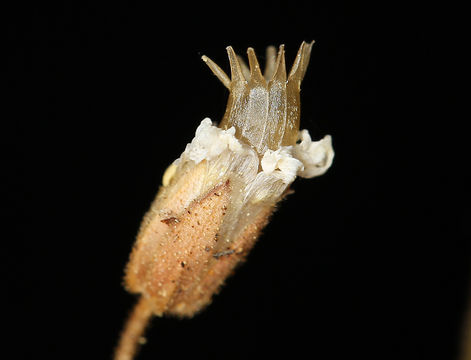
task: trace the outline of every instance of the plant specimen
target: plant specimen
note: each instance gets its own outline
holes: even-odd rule
[[[140,298],[126,325],[115,355],[115,360],[128,360],[133,358],[146,325],[151,316],[173,315],[180,317],[190,317],[205,307],[237,265],[243,260],[254,244],[277,204],[287,194],[290,185],[298,175],[307,179],[321,175],[332,165],[334,155],[330,135],[313,142],[307,130],[299,131],[300,115],[300,86],[306,72],[313,43],[302,42],[289,74],[286,73],[284,46],[279,46],[278,54],[273,46],[267,49],[265,69],[263,75],[253,48],[248,48],[249,67],[237,56],[231,46],[227,48],[230,63],[231,77],[205,55],[203,59],[217,77],[230,92],[225,115],[217,126],[208,118],[204,119],[196,130],[195,136],[178,159],[173,162],[164,173],[162,184],[156,198],[144,218],[126,270],[125,283],[130,292],[140,294]]]

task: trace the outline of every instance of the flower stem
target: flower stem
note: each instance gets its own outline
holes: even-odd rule
[[[148,301],[145,297],[141,296],[134,308],[126,323],[114,355],[114,360],[132,360],[137,353],[139,348],[139,345],[143,343],[144,338],[142,336],[152,315],[152,309]]]

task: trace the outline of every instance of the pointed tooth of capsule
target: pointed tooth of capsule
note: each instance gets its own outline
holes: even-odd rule
[[[309,44],[303,41],[299,49],[292,67],[288,79],[290,81],[296,81],[299,87],[306,72],[309,61],[312,46],[314,41]]]
[[[237,55],[238,60],[241,67],[242,72],[244,76],[247,81],[250,80],[250,72],[249,68],[243,58],[239,55]]]
[[[297,54],[290,71],[289,76],[288,76],[290,80],[298,80],[298,79],[300,75],[300,70],[302,61],[302,57],[304,49],[306,43],[303,41],[301,44],[300,48],[298,50]]]
[[[278,53],[276,60],[275,71],[273,75],[273,80],[276,80],[281,82],[285,82],[286,80],[286,71],[285,58],[284,45],[280,45]]]
[[[230,85],[231,81],[225,72],[215,63],[209,58],[203,54],[202,59],[208,66],[216,77],[223,83],[226,88],[230,89]]]
[[[266,83],[261,72],[260,66],[259,64],[253,48],[248,48],[247,52],[248,54],[249,63],[250,71],[250,80],[253,82],[262,84],[266,84]]]
[[[311,42],[306,44],[305,46],[304,55],[303,66],[302,68],[301,81],[304,77],[308,67],[312,49],[313,45],[315,41],[313,39]]]
[[[266,50],[266,59],[265,66],[264,77],[267,82],[271,80],[275,71],[276,65],[276,48],[273,46],[268,46]]]
[[[231,73],[231,81],[232,83],[241,82],[245,82],[245,78],[241,69],[241,67],[236,55],[232,47],[228,46],[226,49],[227,51],[230,63]]]

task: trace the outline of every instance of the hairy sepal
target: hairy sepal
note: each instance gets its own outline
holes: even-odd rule
[[[236,265],[242,261],[253,245],[276,205],[298,173],[302,173],[306,170],[303,162],[292,155],[307,150],[301,157],[308,160],[307,166],[312,166],[312,161],[324,158],[315,151],[309,146],[307,136],[303,137],[302,147],[291,146],[283,147],[275,151],[267,150],[261,161],[255,149],[237,139],[233,128],[223,130],[213,125],[209,119],[204,119],[198,128],[195,137],[182,154],[169,168],[164,176],[162,186],[143,222],[127,268],[126,283],[130,291],[140,293],[152,300],[154,314],[161,315],[166,313],[181,316],[192,316],[207,305]]]

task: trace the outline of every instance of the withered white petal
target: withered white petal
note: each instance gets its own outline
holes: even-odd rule
[[[303,163],[304,168],[298,172],[298,175],[304,178],[310,178],[324,174],[332,164],[334,156],[332,145],[331,135],[327,135],[322,139],[318,141],[312,141],[309,132],[306,130],[301,130],[299,136],[301,142],[295,145],[293,151],[293,155]]]
[[[297,175],[306,178],[310,178],[321,175],[326,172],[333,162],[334,153],[329,135],[318,141],[312,141],[308,130],[303,130],[298,134],[301,142],[293,146],[282,146],[276,150],[267,150],[260,161],[261,168],[264,175],[257,178],[248,179],[246,186],[259,194],[259,198],[261,193],[252,188],[256,186],[265,187],[267,182],[272,182],[272,180],[280,180],[287,185],[291,184],[295,179]],[[241,143],[235,136],[235,129],[232,127],[226,130],[221,129],[214,125],[209,118],[204,118],[196,130],[195,137],[187,146],[181,157],[174,162],[176,166],[183,160],[190,160],[197,164],[204,160],[211,161],[215,164],[223,159],[233,162],[235,157],[247,157],[258,162],[258,157],[255,151],[245,144]],[[219,176],[226,172],[229,163],[225,162]],[[258,163],[249,167],[258,167]],[[220,168],[214,164],[212,168]],[[223,156],[223,152],[230,152]],[[176,170],[172,166],[172,172]]]
[[[294,146],[283,146],[276,150],[267,150],[261,160],[260,163],[262,169],[266,174],[282,180],[288,184],[292,183],[298,175],[304,178],[310,178],[321,175],[326,172],[333,162],[334,152],[332,146],[331,136],[327,135],[322,139],[318,141],[312,141],[309,133],[306,129],[299,132],[300,143]],[[205,118],[198,127],[195,134],[195,138],[187,145],[185,150],[181,157],[175,162],[177,163],[183,159],[192,160],[197,164],[204,160],[213,160],[225,151],[230,151],[239,156],[245,155],[252,150],[246,145],[241,144],[239,140],[235,137],[235,129],[232,127],[227,130],[223,130],[213,125],[209,118]]]
[[[213,125],[209,118],[202,119],[202,121],[196,131],[195,138],[187,146],[184,153],[189,159],[194,161],[197,164],[205,159],[209,160],[216,157],[228,148],[233,151],[237,151],[241,150],[241,145],[234,135],[235,133],[235,129],[231,128],[227,130],[223,130]]]
[[[284,146],[274,151],[268,149],[265,153],[261,161],[262,170],[268,175],[272,174],[277,177],[281,179],[286,183],[289,184],[295,180],[297,172],[303,169],[303,165],[302,162],[292,156],[292,146]]]

